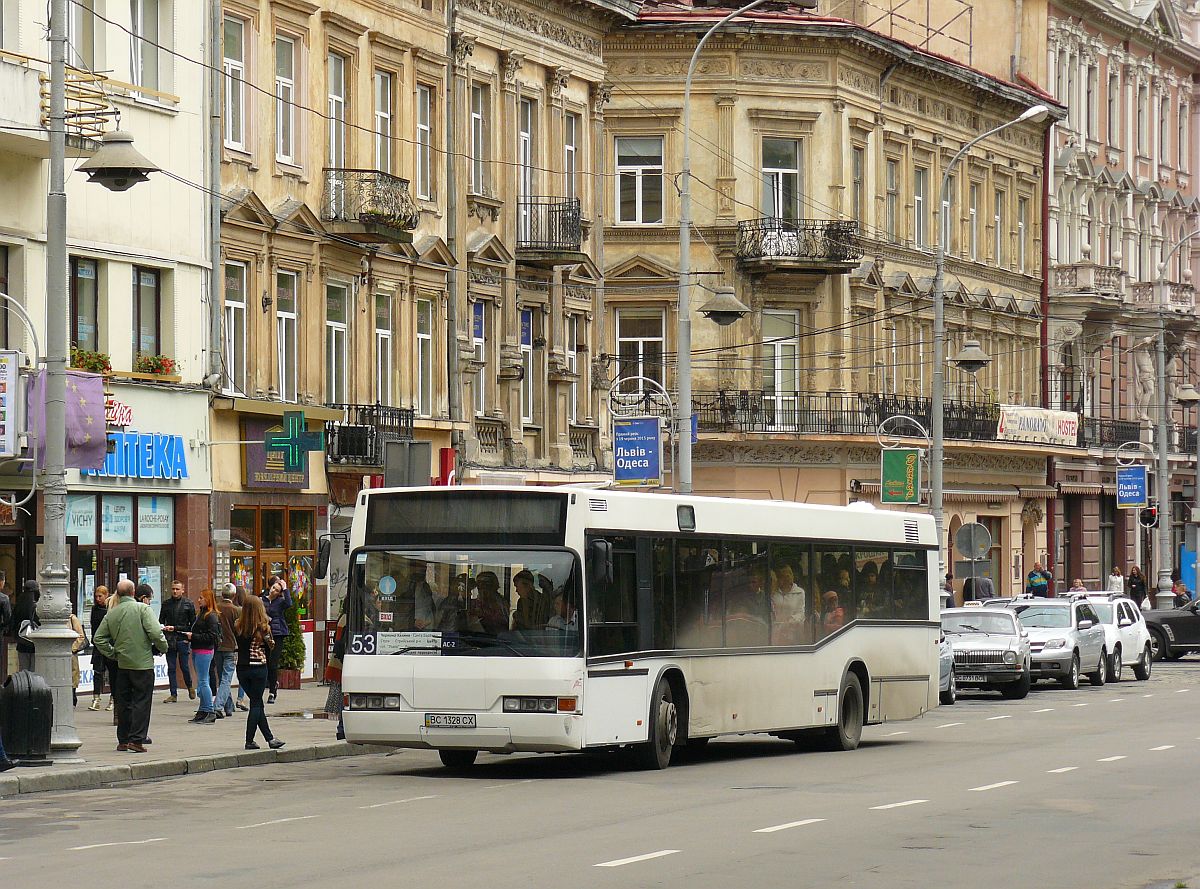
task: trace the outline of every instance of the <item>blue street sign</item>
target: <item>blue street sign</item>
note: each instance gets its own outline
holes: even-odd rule
[[[691,440],[692,444],[696,444],[699,442],[698,431],[698,414],[691,414]]]
[[[1116,471],[1117,497],[1117,507],[1130,509],[1137,508],[1144,508],[1148,506],[1147,468],[1143,465],[1125,467],[1118,467]]]
[[[614,483],[623,486],[662,486],[662,448],[659,417],[632,417],[628,418],[614,418]]]

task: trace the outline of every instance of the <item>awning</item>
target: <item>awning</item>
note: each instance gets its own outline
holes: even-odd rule
[[[1015,486],[986,486],[981,485],[967,488],[943,488],[943,498],[945,502],[988,503],[993,503],[1018,500],[1023,496],[1020,489]],[[881,487],[880,482],[873,481],[869,482],[864,481],[861,485],[861,493],[879,495]]]
[[[1029,486],[1019,486],[1018,489],[1021,497],[1029,499],[1036,499],[1041,500],[1052,499],[1056,499],[1058,495],[1058,490],[1055,486],[1043,485],[1031,485]]]
[[[1096,483],[1068,482],[1058,482],[1058,488],[1061,495],[1089,495],[1093,496],[1103,493],[1103,485]]]

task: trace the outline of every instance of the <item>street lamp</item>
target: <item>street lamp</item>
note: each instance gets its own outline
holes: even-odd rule
[[[685,81],[682,114],[682,162],[680,179],[679,265],[677,308],[678,320],[677,372],[678,396],[676,407],[676,419],[683,432],[679,437],[678,493],[689,494],[692,490],[692,443],[690,431],[692,407],[690,291],[691,276],[690,263],[690,239],[691,217],[690,186],[691,169],[690,150],[690,103],[692,82],[699,56],[710,37],[728,22],[758,7],[777,0],[752,0],[754,1],[730,13],[711,26],[698,42],[690,60]],[[733,323],[734,317],[726,322],[716,319],[720,323]],[[748,309],[743,305],[741,309],[743,315]]]
[[[41,552],[41,595],[36,608],[42,624],[29,635],[36,645],[36,667],[52,690],[54,707],[50,750],[57,760],[76,760],[81,741],[75,726],[71,682],[71,648],[77,637],[70,625],[69,567],[66,540],[66,372],[68,361],[67,324],[69,306],[66,278],[67,265],[65,172],[66,126],[65,74],[68,0],[51,0],[50,12],[49,190],[47,199],[46,280],[47,318],[45,408],[45,469],[43,474],[44,542]],[[104,138],[96,155],[83,165],[90,178],[113,191],[124,191],[157,169],[133,149],[131,136],[118,130]]]
[[[1018,117],[991,129],[965,143],[948,163],[943,173],[940,191],[939,230],[933,287],[934,317],[933,344],[933,372],[931,400],[931,414],[930,505],[934,517],[940,564],[940,575],[944,577],[946,562],[944,547],[944,480],[943,471],[944,449],[945,350],[944,286],[945,240],[949,199],[949,180],[954,169],[972,147],[1004,129],[1025,122],[1041,122],[1050,113],[1047,105],[1039,104],[1029,108]]]

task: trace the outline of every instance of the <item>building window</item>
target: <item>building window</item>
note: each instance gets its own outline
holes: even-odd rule
[[[392,349],[392,316],[391,297],[385,294],[376,294],[375,299],[375,334],[377,403],[384,405],[392,405],[393,356]]]
[[[433,190],[433,91],[430,86],[418,85],[416,91],[416,169],[415,174],[418,198],[431,201],[434,195]]]
[[[374,75],[375,97],[375,168],[382,172],[391,173],[393,169],[393,133],[394,107],[393,76],[390,72],[376,71]]]
[[[621,392],[642,392],[649,387],[635,377],[644,377],[664,386],[664,322],[662,310],[655,308],[641,309],[620,309],[617,315],[617,344],[619,377],[629,382],[623,382],[620,388]]]
[[[929,170],[919,166],[914,168],[913,190],[914,194],[914,219],[913,236],[915,245],[920,248],[926,247],[928,240],[927,232],[929,207],[928,198]]]
[[[431,300],[421,299],[416,301],[417,319],[416,333],[417,371],[417,412],[419,416],[428,417],[432,415],[433,390],[433,344],[432,340],[433,322],[433,304]]]
[[[580,327],[579,322],[580,316],[576,314],[568,314],[565,319],[565,347],[566,367],[567,371],[572,377],[569,389],[567,406],[568,422],[573,423],[577,422],[578,406],[578,357],[577,348]]]
[[[1190,110],[1188,104],[1181,104],[1179,111],[1179,115],[1177,123],[1177,170],[1186,171],[1190,168],[1188,161],[1189,143],[1188,139],[1190,115]]]
[[[953,227],[951,217],[952,203],[956,189],[956,178],[952,176],[948,178],[946,193],[940,203],[940,243],[946,252],[950,252],[952,243],[952,231]]]
[[[331,404],[347,404],[349,289],[347,285],[326,283],[326,403]]]
[[[1017,203],[1017,261],[1018,271],[1025,273],[1027,269],[1027,248],[1029,199],[1024,197],[1019,197]]]
[[[98,266],[95,260],[76,257],[70,259],[70,284],[69,291],[71,306],[71,343],[81,350],[97,351],[99,347],[98,326]]]
[[[1159,114],[1159,159],[1162,164],[1170,164],[1169,138],[1171,130],[1170,123],[1170,104],[1165,97],[1160,101]]]
[[[283,402],[296,402],[298,395],[299,357],[298,310],[299,275],[295,272],[280,270],[276,274],[276,330],[279,376],[279,396]]]
[[[619,223],[644,224],[660,224],[663,220],[663,137],[617,137],[616,142],[617,168],[617,219]]]
[[[885,220],[886,234],[889,240],[895,242],[898,237],[899,185],[898,178],[899,165],[897,160],[888,158],[885,165]]]
[[[162,27],[160,4],[160,0],[131,0],[131,22],[133,34],[131,38],[131,79],[135,85],[154,90],[160,89],[161,77],[159,51],[157,47],[165,41],[159,39],[161,33],[170,34],[171,29]]]
[[[762,161],[763,201],[762,210],[769,218],[793,222],[800,217],[800,143],[796,140],[772,138],[763,138],[762,143]]]
[[[225,77],[224,84],[224,141],[227,146],[240,149],[245,147],[245,82],[245,23],[240,19],[229,17],[224,19],[224,54],[223,69]]]
[[[767,422],[771,425],[783,425],[795,420],[799,388],[799,335],[800,323],[799,312],[792,310],[764,310],[762,314],[762,364],[764,403],[767,414]]]
[[[577,181],[579,165],[578,156],[580,146],[579,141],[581,130],[581,116],[574,113],[567,113],[564,117],[564,156],[563,160],[564,196],[567,200],[572,200],[578,197],[578,185]]]
[[[470,148],[469,187],[472,194],[483,195],[487,193],[486,171],[487,159],[487,127],[490,98],[487,86],[475,83],[471,88],[470,131]]]
[[[296,44],[292,39],[281,35],[276,35],[275,48],[276,148],[276,157],[280,162],[291,163],[296,162],[295,139],[295,104]]]
[[[346,59],[342,56],[331,52],[328,56],[327,72],[328,82],[328,97],[327,112],[329,127],[328,152],[328,166],[334,168],[344,168],[346,159],[346,120],[347,116]]]
[[[95,71],[98,67],[96,59],[95,23],[94,0],[75,0],[71,3],[68,21],[68,33],[69,49],[68,64],[86,71]],[[0,46],[3,44],[3,23],[0,19]],[[4,3],[0,3],[0,18],[2,20]]]
[[[522,98],[519,108],[518,135],[518,240],[528,240],[531,235],[532,217],[528,200],[534,193],[535,138],[536,106],[532,100]]]
[[[994,195],[994,214],[993,218],[994,232],[993,256],[994,262],[998,265],[1003,265],[1005,261],[1004,243],[1005,239],[1005,204],[1006,196],[1003,190],[996,189]]]
[[[225,264],[224,305],[224,369],[223,391],[233,394],[245,394],[246,388],[246,320],[247,266],[243,263],[231,262]]]
[[[1104,567],[1108,566],[1119,565],[1121,560],[1117,553],[1116,542],[1116,531],[1119,513],[1117,509],[1115,496],[1100,496],[1099,501],[1100,510],[1099,523],[1099,566]]]
[[[978,184],[972,183],[969,188],[968,224],[969,258],[973,261],[978,261],[979,231],[979,200],[980,188]]]
[[[472,342],[474,359],[480,366],[475,378],[475,414],[480,415],[485,414],[487,405],[487,389],[489,380],[486,344],[486,307],[484,301],[477,301],[472,304]]]
[[[1098,88],[1099,70],[1097,66],[1092,65],[1087,68],[1086,82],[1085,113],[1086,138],[1095,139],[1099,136],[1098,119]]]
[[[259,507],[238,504],[230,510],[230,577],[226,579],[247,590],[261,589],[269,575],[285,575],[293,595],[299,602],[307,603],[309,610],[313,601],[313,569],[317,545],[315,509],[308,508],[263,506]],[[331,614],[337,614],[338,604],[330,602]],[[307,614],[302,610],[301,615],[311,619],[313,613],[310,609]]]
[[[1144,156],[1148,155],[1148,145],[1149,91],[1147,86],[1139,85],[1137,92],[1137,151]]]
[[[533,327],[533,321],[534,312],[529,309],[522,309],[519,316],[520,330],[520,349],[522,369],[521,404],[521,415],[523,423],[530,424],[534,421],[534,410],[536,391],[534,384]]]
[[[0,293],[6,294],[15,299],[17,295],[12,288],[13,283],[10,277],[10,265],[11,255],[16,250],[6,245],[0,245]],[[10,310],[8,301],[1,301],[0,306],[0,348],[7,349],[11,347],[10,338]]]
[[[135,308],[134,355],[158,355],[162,353],[160,334],[161,328],[161,274],[158,270],[135,266],[133,272]]]
[[[865,169],[865,149],[856,145],[852,150],[852,192],[851,199],[853,218],[861,225],[864,221]]]
[[[1120,143],[1120,79],[1118,74],[1111,74],[1108,79],[1107,111],[1108,117],[1107,123],[1108,141],[1111,146],[1118,147]]]

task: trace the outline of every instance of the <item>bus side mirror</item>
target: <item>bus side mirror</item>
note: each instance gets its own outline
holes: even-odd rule
[[[613,568],[612,545],[607,539],[597,538],[590,541],[587,560],[589,585],[609,585],[613,579]]]
[[[317,560],[315,571],[315,578],[322,580],[327,577],[329,565],[331,549],[331,538],[322,536],[319,541]]]

